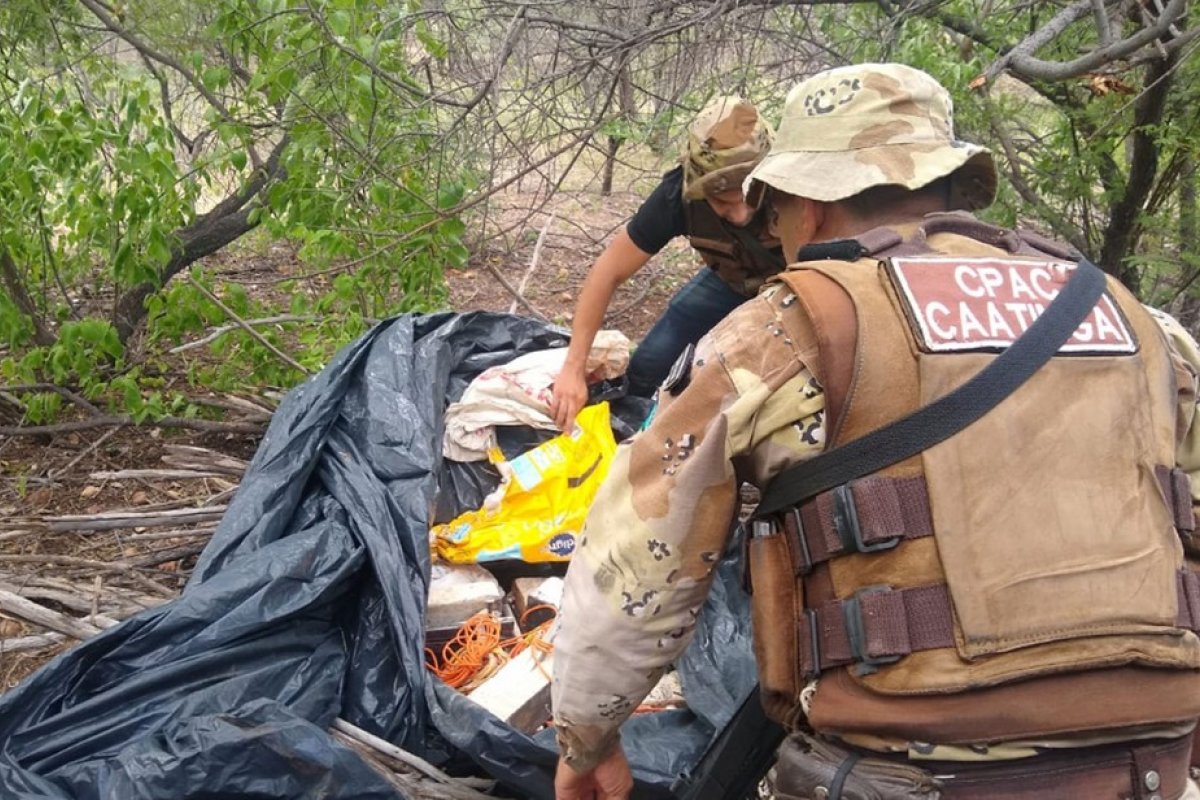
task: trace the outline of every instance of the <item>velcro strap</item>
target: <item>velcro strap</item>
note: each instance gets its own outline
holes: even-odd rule
[[[929,536],[934,533],[926,484],[922,477],[896,479],[878,476],[855,480],[819,495],[801,505],[800,510],[781,513],[782,524],[788,536],[800,546],[792,549],[804,563],[798,565],[798,572],[805,573],[817,564],[843,554],[888,549],[903,540]]]
[[[1174,524],[1181,536],[1190,537],[1195,531],[1195,520],[1192,504],[1191,482],[1188,474],[1180,469],[1157,465],[1154,470],[1174,520]]]
[[[903,589],[869,587],[846,599],[832,601],[806,611],[798,623],[798,645],[801,670],[806,680],[831,667],[856,663],[861,674],[872,672],[879,666],[894,662],[913,652],[955,646],[953,607],[948,587],[943,584]],[[1178,607],[1176,626],[1196,632],[1200,628],[1200,575],[1182,568],[1177,575]]]

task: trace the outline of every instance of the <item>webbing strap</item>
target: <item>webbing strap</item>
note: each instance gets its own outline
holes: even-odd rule
[[[890,549],[901,541],[931,536],[933,529],[927,486],[923,477],[893,478],[876,475],[854,480],[842,487],[821,493],[793,509],[779,514],[776,521],[793,543],[792,552],[796,554],[796,572],[805,575],[817,564],[845,554]],[[1189,476],[1179,468],[1156,465],[1155,474],[1181,536],[1192,536],[1195,526]]]
[[[1200,632],[1200,576],[1185,567],[1180,571],[1177,583],[1178,595],[1178,610],[1176,622],[1177,627],[1196,632]]]
[[[927,488],[923,476],[895,479],[882,476],[871,476],[849,482],[845,487],[821,493],[795,510],[779,514],[784,531],[797,545],[791,550],[798,555],[797,573],[805,574],[816,564],[847,553],[889,549],[902,540],[926,537],[934,533]]]
[[[954,646],[954,620],[948,587],[944,584],[904,589],[887,588],[863,591],[851,598],[831,601],[809,611],[799,624],[800,665],[804,675],[813,676],[830,667],[853,663],[868,666],[889,663],[916,651]]]
[[[806,611],[798,624],[799,663],[805,677],[810,678],[831,667],[855,663],[863,674],[917,651],[955,646],[953,608],[948,586],[941,584],[901,589],[874,587],[864,589],[849,598],[831,601]],[[1178,608],[1175,627],[1193,631],[1200,629],[1200,575],[1182,568],[1177,574]]]
[[[1066,342],[1098,302],[1105,289],[1105,273],[1085,259],[1079,262],[1074,274],[1055,299],[1019,339],[964,384],[923,407],[868,434],[794,466],[776,476],[764,493],[755,515],[766,516],[826,490],[880,470],[938,444],[974,422],[1019,387]]]
[[[1169,508],[1172,512],[1175,526],[1182,537],[1190,537],[1195,531],[1195,519],[1192,506],[1191,483],[1189,475],[1181,469],[1157,465],[1154,470]]]

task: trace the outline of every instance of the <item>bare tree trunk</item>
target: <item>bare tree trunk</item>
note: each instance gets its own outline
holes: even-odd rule
[[[1163,60],[1151,63],[1145,71],[1145,88],[1135,104],[1134,123],[1130,144],[1131,154],[1128,177],[1123,192],[1110,208],[1108,228],[1105,233],[1100,253],[1100,264],[1137,294],[1140,280],[1139,270],[1126,262],[1137,246],[1142,230],[1140,216],[1158,173],[1159,151],[1153,128],[1162,121],[1168,95],[1174,83],[1177,55],[1172,54]]]
[[[1195,335],[1200,317],[1200,298],[1186,292],[1187,287],[1195,282],[1200,272],[1200,244],[1198,240],[1197,211],[1197,174],[1195,158],[1190,154],[1183,156],[1184,161],[1179,178],[1179,213],[1178,244],[1180,259],[1183,265],[1181,298],[1172,311],[1182,324]]]
[[[601,187],[600,191],[602,196],[611,196],[612,190],[613,178],[617,154],[623,140],[616,136],[609,136],[606,159],[603,165]]]
[[[1179,248],[1185,263],[1192,264],[1200,261],[1200,243],[1197,239],[1197,201],[1196,164],[1194,156],[1189,154],[1184,156],[1184,164],[1180,172],[1179,197]]]
[[[619,86],[618,92],[620,108],[620,119],[627,124],[632,123],[636,110],[634,105],[633,86],[627,59],[621,65],[618,76]],[[606,196],[611,195],[614,171],[618,152],[626,137],[611,134],[608,138],[608,146],[602,172],[601,195]]]
[[[33,339],[36,344],[44,346],[53,344],[55,339],[46,326],[46,319],[29,294],[8,249],[0,244],[0,281],[19,310],[29,317],[33,326]]]

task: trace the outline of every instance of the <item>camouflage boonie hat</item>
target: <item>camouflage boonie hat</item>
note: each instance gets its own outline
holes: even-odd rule
[[[709,195],[742,188],[742,183],[751,170],[766,154],[770,146],[772,130],[753,105],[737,96],[718,96],[704,108],[690,127],[682,158],[684,172],[683,197],[689,200],[700,200]]]
[[[927,73],[902,64],[863,64],[824,71],[794,87],[788,94],[778,135],[770,154],[751,171],[744,187],[748,203],[759,206],[766,185],[795,196],[826,202],[841,200],[878,185],[897,185],[913,190],[952,174],[951,209],[981,209],[995,199],[997,177],[992,155],[986,148],[957,140],[954,135],[952,101],[946,89]]]

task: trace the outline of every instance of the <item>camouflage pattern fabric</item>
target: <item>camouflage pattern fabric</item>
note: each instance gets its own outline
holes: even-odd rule
[[[738,484],[743,479],[762,487],[787,466],[820,454],[824,443],[824,394],[802,360],[814,343],[793,341],[784,331],[798,329],[788,317],[801,313],[795,295],[784,285],[774,282],[729,315],[697,345],[687,388],[675,396],[660,390],[658,408],[650,427],[620,447],[589,515],[567,577],[556,643],[553,701],[560,751],[574,768],[585,771],[607,754],[618,738],[618,728],[687,645],[738,507]],[[1191,423],[1195,414],[1194,395],[1179,408],[1182,435],[1177,460],[1200,487],[1200,443]],[[1180,375],[1200,373],[1200,353],[1186,333],[1176,325],[1167,327],[1174,358]]]
[[[746,196],[751,205],[759,205],[767,185],[794,196],[827,202],[845,199],[874,186],[897,185],[913,190],[953,174],[955,201],[950,209],[982,209],[991,203],[996,193],[996,174],[992,156],[986,148],[957,140],[953,130],[953,109],[950,95],[934,78],[919,70],[900,64],[866,64],[828,70],[795,86],[788,94],[779,130],[768,156],[755,167],[746,180]]]
[[[690,127],[682,156],[684,174],[683,193],[684,200],[702,200],[708,195],[739,189],[751,170],[766,154],[771,143],[772,129],[753,105],[737,96],[718,96],[704,108]]]

